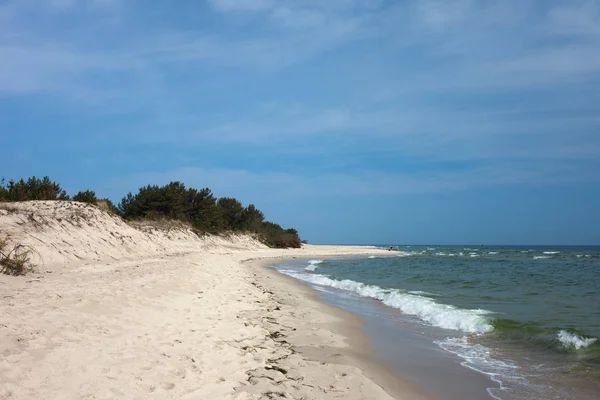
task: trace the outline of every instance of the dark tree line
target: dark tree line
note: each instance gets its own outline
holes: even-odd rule
[[[10,202],[15,201],[44,200],[70,200],[100,205],[112,213],[118,213],[118,209],[114,205],[110,199],[98,199],[95,192],[90,190],[80,191],[71,198],[64,189],[61,188],[59,184],[51,180],[47,176],[41,179],[34,176],[25,181],[23,178],[17,181],[11,179],[7,183],[4,178],[0,180],[0,201]]]
[[[125,219],[149,219],[166,218],[187,221],[200,231],[212,233],[231,232],[253,232],[259,234],[268,245],[275,247],[300,247],[301,242],[296,230],[292,229],[285,230],[279,225],[265,220],[264,214],[252,204],[245,207],[238,199],[228,197],[216,198],[209,188],[198,189],[186,187],[182,182],[172,182],[164,186],[150,185],[140,188],[137,194],[128,193],[118,205],[119,212]]]
[[[0,183],[0,200],[5,201],[49,200],[68,200],[70,199],[65,190],[61,188],[59,184],[50,180],[47,176],[40,180],[34,176],[30,178],[26,181],[22,178],[18,181],[11,180],[7,182],[3,179]]]
[[[81,191],[74,195],[72,200],[100,205],[109,211],[129,220],[150,219],[170,219],[188,222],[196,229],[203,232],[216,234],[226,232],[250,232],[258,234],[267,245],[274,247],[301,247],[301,241],[296,229],[284,229],[279,225],[265,220],[264,214],[252,204],[245,206],[235,198],[216,198],[209,188],[200,189],[186,188],[182,182],[172,182],[164,186],[150,185],[140,188],[136,194],[130,193],[123,197],[120,203],[116,206],[108,199],[98,199],[95,192],[90,190]],[[40,179],[32,177],[26,181],[22,179],[18,181],[0,182],[0,201],[55,200],[71,200],[65,190],[47,177]]]

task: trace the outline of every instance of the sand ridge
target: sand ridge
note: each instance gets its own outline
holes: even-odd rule
[[[346,338],[330,329],[338,317],[319,309],[296,287],[276,278],[261,266],[249,265],[248,260],[280,258],[382,253],[380,249],[362,247],[310,246],[295,250],[270,250],[252,238],[240,235],[227,238],[198,236],[181,228],[169,231],[135,228],[92,206],[69,202],[28,202],[0,212],[0,230],[37,248],[44,263],[36,273],[23,277],[0,277],[0,399],[314,399],[380,399],[393,398],[380,385],[366,376],[360,368],[335,360],[348,345]],[[395,398],[424,398],[407,384],[402,396],[395,392]],[[321,353],[323,357],[311,357],[309,348]],[[74,214],[79,214],[80,223],[71,223]]]

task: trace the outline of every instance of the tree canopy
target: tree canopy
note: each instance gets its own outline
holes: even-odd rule
[[[65,190],[61,188],[59,184],[50,180],[49,176],[39,179],[34,176],[25,181],[22,177],[19,181],[9,180],[7,184],[3,178],[0,183],[0,201],[16,201],[39,200],[68,200],[69,198]]]
[[[98,200],[94,191],[88,190],[84,191],[81,191],[74,195],[72,200],[75,201],[83,202],[93,204],[97,204]]]
[[[209,188],[198,189],[185,187],[182,182],[175,181],[163,186],[149,185],[140,188],[137,193],[127,193],[116,207],[109,199],[98,199],[95,192],[89,189],[79,192],[73,196],[72,200],[99,205],[112,212],[128,220],[153,219],[170,219],[189,222],[197,231],[216,234],[227,232],[248,232],[257,234],[263,242],[272,247],[300,247],[302,243],[296,229],[285,229],[275,223],[266,221],[263,213],[253,204],[245,206],[237,199],[228,197],[216,198]],[[40,180],[34,176],[26,181],[22,179],[18,181],[10,180],[7,184],[3,178],[0,182],[0,201],[55,200],[71,200],[65,190],[47,176]]]

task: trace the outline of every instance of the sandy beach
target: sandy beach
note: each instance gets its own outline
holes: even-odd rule
[[[318,301],[312,290],[265,267],[278,259],[388,253],[377,248],[342,246],[306,246],[296,250],[271,250],[250,236],[199,237],[184,226],[159,227],[147,225],[131,226],[93,206],[69,202],[28,202],[0,205],[0,230],[17,242],[32,246],[36,251],[37,271],[24,277],[0,276],[0,398],[5,399],[326,399],[424,399],[428,397],[412,384],[369,359],[369,343],[361,331],[361,320],[354,315]]]

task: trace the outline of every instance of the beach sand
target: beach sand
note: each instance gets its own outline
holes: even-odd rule
[[[269,249],[250,236],[200,237],[184,226],[131,226],[93,206],[70,202],[28,202],[13,204],[0,204],[0,234],[10,234],[14,241],[36,248],[37,272],[21,277],[0,276],[0,399],[428,399],[420,389],[369,359],[369,344],[362,332],[360,319],[352,314],[318,301],[312,290],[264,266],[281,258],[377,254],[389,252],[368,247],[306,245],[302,249],[286,250]]]

